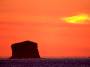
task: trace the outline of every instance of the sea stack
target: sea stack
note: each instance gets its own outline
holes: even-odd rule
[[[36,42],[28,41],[22,41],[24,42],[15,43],[11,45],[12,53],[11,59],[20,59],[33,58],[40,58],[40,56],[38,50],[37,43]]]

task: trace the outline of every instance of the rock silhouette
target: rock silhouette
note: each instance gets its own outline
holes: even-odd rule
[[[38,50],[37,43],[30,41],[24,41],[22,42],[16,43],[11,45],[12,53],[11,59],[16,58],[16,59],[29,58],[40,58],[40,56]]]

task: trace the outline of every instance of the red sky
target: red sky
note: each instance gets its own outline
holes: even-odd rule
[[[12,43],[18,42],[26,40],[31,40],[37,42],[39,47],[38,46],[40,53],[41,57],[85,57],[90,56],[90,24],[75,24],[67,23],[64,21],[60,20],[60,18],[70,16],[72,16],[83,13],[90,14],[90,9],[89,5],[90,1],[88,0],[31,0],[1,0],[0,3],[0,57],[10,57],[11,55],[11,49],[10,47]],[[85,23],[89,23],[90,21],[85,21]]]

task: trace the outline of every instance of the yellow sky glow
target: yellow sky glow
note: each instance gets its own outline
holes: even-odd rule
[[[68,23],[81,24],[88,24],[84,21],[86,21],[90,20],[90,18],[88,14],[79,14],[79,15],[68,17],[62,18],[62,20]]]

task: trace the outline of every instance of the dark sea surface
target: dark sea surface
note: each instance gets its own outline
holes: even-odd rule
[[[0,67],[90,67],[90,58],[55,58],[57,59],[53,58],[49,59],[51,58],[42,58],[40,59],[0,59]]]

